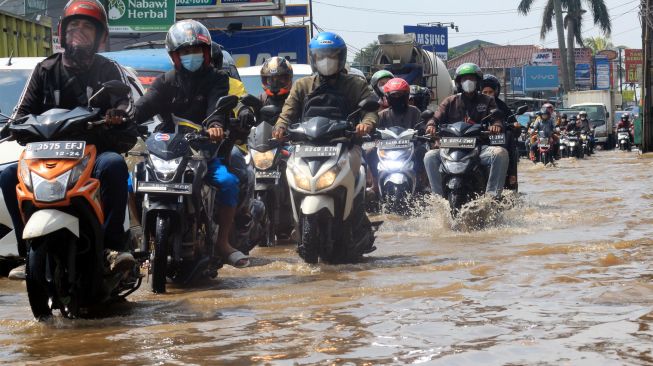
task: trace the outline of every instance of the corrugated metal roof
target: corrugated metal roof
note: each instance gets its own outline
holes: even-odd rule
[[[484,46],[473,49],[463,54],[448,61],[446,66],[450,69],[454,69],[464,63],[471,62],[476,64],[483,68],[498,68],[519,67],[530,63],[532,59],[533,53],[540,51],[539,46],[529,45],[511,45],[507,46]]]

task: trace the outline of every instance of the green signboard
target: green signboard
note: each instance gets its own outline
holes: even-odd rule
[[[119,33],[146,32],[166,32],[175,23],[175,0],[108,0],[108,6],[107,6],[110,32]]]

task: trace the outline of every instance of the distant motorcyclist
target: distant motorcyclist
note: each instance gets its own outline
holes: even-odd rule
[[[621,116],[620,120],[617,127],[619,129],[627,129],[629,133],[631,140],[634,138],[633,129],[633,125],[631,121],[630,120],[630,116],[628,112],[624,112]]]
[[[555,130],[555,123],[548,109],[542,108],[541,113],[542,111],[541,118],[534,123],[531,127],[530,132],[531,134],[536,136],[535,141],[531,144],[530,151],[531,160],[535,162],[536,151],[538,147],[539,143],[538,137],[545,137],[555,142],[557,138]],[[554,156],[556,153],[554,150],[553,152]]]
[[[103,7],[94,0],[70,0],[64,8],[59,33],[64,52],[54,54],[37,64],[18,103],[13,119],[33,114],[38,115],[54,108],[72,109],[79,106],[86,106],[90,96],[99,91],[104,82],[116,80],[129,84],[127,77],[118,64],[98,54],[99,48],[105,44],[108,36],[107,16]],[[121,154],[132,148],[136,141],[136,134],[128,132],[133,125],[130,120],[133,113],[133,97],[116,97],[106,94],[94,99],[93,105],[100,108],[110,129],[102,131],[100,135],[95,135],[97,128],[87,137],[98,149],[93,175],[101,181],[100,199],[102,204],[105,220],[103,225],[105,252],[109,270],[117,272],[134,267],[136,261],[127,250],[123,226],[127,201],[127,190],[128,168]],[[0,176],[0,186],[15,230],[19,255],[24,257],[27,253],[26,242],[21,238],[24,226],[18,206],[16,187],[18,183],[16,163],[3,170]],[[10,272],[10,278],[25,279],[24,265]]]
[[[226,72],[218,70],[211,65],[211,38],[208,29],[199,22],[192,20],[183,20],[173,24],[166,37],[166,48],[174,65],[174,69],[158,77],[144,96],[136,103],[136,120],[140,123],[158,114],[162,117],[163,122],[157,127],[157,131],[172,133],[175,129],[171,114],[199,123],[213,112],[218,99],[229,94],[229,77]],[[233,225],[239,194],[239,178],[227,169],[227,157],[231,152],[231,147],[224,148],[217,158],[210,162],[207,178],[212,184],[219,187],[218,232],[216,251],[230,265],[241,268],[249,265],[249,258],[229,244],[229,236]],[[221,120],[224,116],[215,115],[204,124],[211,140],[220,141],[225,138],[226,121]],[[253,111],[239,105],[238,117],[245,125],[253,119]]]
[[[380,70],[374,73],[370,81],[370,85],[379,99],[379,104],[381,105],[380,110],[388,108],[388,104],[385,98],[385,94],[383,88],[385,84],[391,79],[395,77],[390,71],[384,70]]]
[[[492,113],[497,107],[495,99],[479,93],[483,75],[482,70],[476,65],[472,63],[464,63],[457,68],[454,80],[459,93],[448,97],[441,103],[432,120],[428,122],[426,133],[436,135],[436,124],[448,124],[462,121],[472,124],[487,122],[491,123],[488,129],[491,134],[498,134],[504,131],[501,112]],[[482,146],[480,156],[482,165],[491,167],[486,189],[486,193],[496,197],[500,196],[504,185],[509,163],[509,153],[504,147],[496,146]],[[440,167],[441,163],[439,150],[432,150],[425,154],[424,162],[433,194],[443,195]]]
[[[559,122],[558,127],[560,127],[561,131],[562,131],[566,130],[568,123],[568,117],[566,113],[563,113],[559,115]]]
[[[576,115],[571,115],[573,116],[569,117],[569,121],[566,127],[566,130],[568,133],[574,131],[579,132],[580,130],[580,125],[578,124],[578,120]]]
[[[595,142],[594,133],[594,129],[589,120],[588,115],[586,111],[580,111],[578,114],[578,123],[580,126],[581,131],[585,131],[589,138],[589,143],[590,151],[594,152]]]
[[[546,110],[549,112],[550,118],[554,121],[556,121],[557,117],[553,104],[549,103],[544,103],[542,106],[542,110]]]
[[[508,150],[510,158],[508,172],[508,185],[510,189],[515,189],[517,182],[517,173],[519,157],[519,152],[517,146],[517,138],[519,137],[521,127],[518,122],[512,111],[503,100],[499,98],[501,87],[499,79],[490,74],[484,74],[481,84],[481,91],[483,94],[494,98],[498,108],[506,118],[505,122],[506,132],[506,149]]]
[[[431,100],[431,93],[429,88],[416,85],[411,85],[410,87],[409,104],[413,105],[418,108],[422,112],[429,108],[428,107]]]
[[[278,57],[271,57],[265,61],[261,68],[260,74],[261,76],[261,83],[265,92],[259,96],[264,106],[269,105],[277,107],[279,112],[268,122],[273,125],[275,124],[283,106],[290,93],[293,81],[293,69],[289,61],[284,58]]]

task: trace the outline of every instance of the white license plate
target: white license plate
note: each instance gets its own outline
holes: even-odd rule
[[[281,172],[279,171],[256,171],[254,176],[258,179],[279,179],[281,176]]]
[[[295,156],[303,158],[320,157],[331,157],[338,156],[340,152],[341,145],[339,144],[335,146],[323,146],[301,145],[297,145],[294,150]]]
[[[85,148],[85,141],[47,141],[45,142],[36,142],[26,144],[24,159],[81,159],[83,156]]]
[[[476,147],[476,138],[454,137],[442,137],[440,141],[440,147],[445,148],[457,148],[470,149]]]
[[[192,184],[188,183],[167,183],[145,182],[138,182],[136,191],[139,193],[171,194],[177,194],[188,195],[192,194]]]
[[[389,149],[393,149],[406,148],[410,147],[413,143],[409,140],[403,139],[394,139],[390,140],[382,140],[378,141],[377,146],[378,148]]]
[[[495,135],[489,135],[490,146],[491,145],[504,145],[505,143],[505,134],[497,134]]]

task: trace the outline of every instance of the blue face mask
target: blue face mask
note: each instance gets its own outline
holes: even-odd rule
[[[184,55],[180,57],[181,63],[184,68],[190,72],[194,72],[201,68],[204,61],[204,54],[189,54],[188,55]]]

